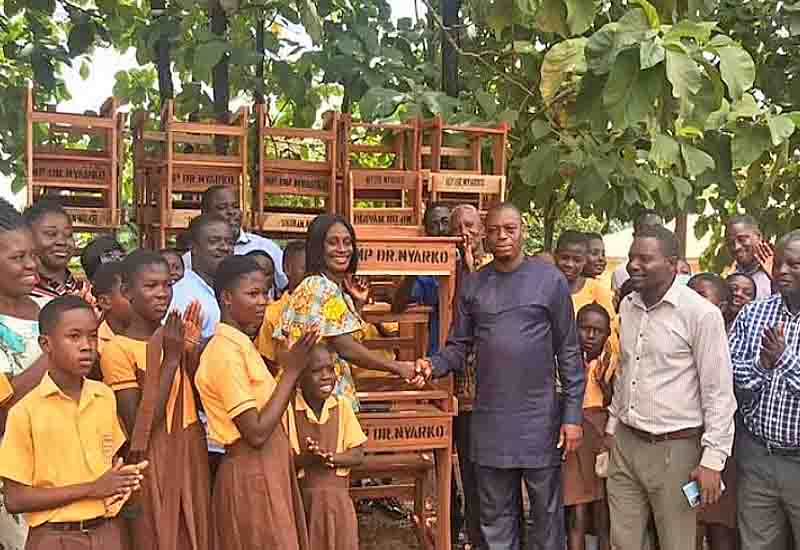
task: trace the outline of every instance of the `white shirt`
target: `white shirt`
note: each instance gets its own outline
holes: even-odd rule
[[[613,292],[617,293],[622,286],[630,277],[627,271],[627,260],[626,260],[616,268],[612,275],[611,284]]]
[[[282,261],[283,257],[283,251],[274,241],[258,235],[246,232],[241,230],[234,248],[234,255],[244,255],[254,250],[263,250],[272,258],[275,269],[275,284],[280,289],[285,288],[288,283],[288,279],[283,271]],[[188,273],[192,268],[191,252],[186,252],[183,256],[184,268]]]
[[[213,335],[221,315],[219,306],[213,288],[193,270],[185,270],[183,277],[173,285],[173,295],[169,310],[177,309],[182,314],[192,301],[198,300],[200,304],[202,320],[201,329],[201,335],[204,340],[210,339]]]

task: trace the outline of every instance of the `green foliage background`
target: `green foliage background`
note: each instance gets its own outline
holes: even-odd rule
[[[137,108],[156,113],[174,83],[179,114],[211,118],[228,111],[232,99],[266,101],[272,125],[309,127],[320,122],[320,112],[335,102],[362,120],[393,120],[441,113],[448,121],[481,124],[510,123],[509,178],[511,199],[529,212],[539,230],[531,232],[531,246],[549,248],[566,219],[587,229],[605,229],[632,219],[642,208],[656,208],[670,215],[700,213],[699,233],[712,232],[713,244],[703,261],[716,267],[727,261],[719,252],[721,219],[739,210],[755,213],[770,237],[800,226],[798,132],[800,121],[800,2],[716,0],[448,0],[460,3],[459,25],[444,27],[438,1],[414,0],[418,17],[393,20],[387,0],[2,0],[0,18],[0,172],[15,177],[15,189],[22,185],[22,90],[28,78],[34,81],[39,102],[57,102],[68,97],[61,74],[65,65],[75,66],[84,77],[94,69],[89,61],[95,47],[135,48],[139,68],[117,73],[114,93]],[[441,54],[449,46],[459,51],[459,97],[443,94]]]

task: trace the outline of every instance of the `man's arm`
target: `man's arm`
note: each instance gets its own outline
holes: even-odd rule
[[[459,370],[464,368],[468,351],[474,340],[474,323],[468,303],[469,290],[470,284],[462,284],[456,302],[456,309],[450,331],[445,345],[430,359],[434,377],[441,377],[454,370]]]
[[[582,425],[582,410],[586,380],[584,368],[579,346],[575,316],[571,295],[565,279],[559,278],[551,304],[552,327],[554,350],[556,355],[557,367],[562,387],[563,399],[563,411],[562,424]]]
[[[770,383],[773,373],[763,368],[760,363],[760,348],[757,344],[762,336],[753,332],[750,328],[751,307],[746,306],[744,310],[736,317],[729,340],[730,355],[733,372],[733,378],[736,390],[746,395],[751,395],[759,393],[765,389]]]
[[[701,441],[703,453],[700,465],[718,472],[724,469],[726,458],[731,455],[734,433],[734,424],[733,420],[737,405],[734,395],[731,371],[731,363],[724,326],[724,321],[719,311],[712,311],[704,315],[699,319],[693,344],[693,352],[698,371],[704,432]]]

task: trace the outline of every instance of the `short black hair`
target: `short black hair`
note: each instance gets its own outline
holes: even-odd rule
[[[28,225],[32,225],[47,214],[53,213],[64,216],[71,220],[70,216],[59,201],[51,198],[44,198],[39,200],[38,200],[24,210],[23,217]]]
[[[510,202],[506,201],[495,205],[490,208],[487,214],[486,218],[494,214],[502,211],[509,210],[513,212],[522,220],[522,214],[520,210],[517,206]]]
[[[248,252],[243,256],[255,258],[256,257],[263,257],[268,259],[272,264],[275,268],[275,262],[271,255],[265,251],[260,249],[256,249]]]
[[[354,228],[344,217],[334,214],[321,214],[314,219],[307,230],[306,253],[306,259],[307,263],[306,272],[312,275],[318,275],[324,272],[325,268],[325,263],[324,244],[328,232],[335,224],[342,224],[346,229],[350,235],[353,246],[353,253],[347,271],[349,273],[356,273],[358,266],[358,251],[356,234]]]
[[[208,226],[215,223],[222,223],[228,226],[228,222],[219,216],[204,213],[192,219],[189,225],[188,230],[190,234],[191,241],[194,243],[198,242],[204,229]]]
[[[84,249],[80,258],[81,265],[87,277],[92,280],[95,274],[102,262],[102,256],[110,251],[117,250],[124,253],[122,245],[111,235],[101,235],[90,241]]]
[[[288,258],[297,254],[306,252],[306,241],[295,240],[288,242],[283,251],[283,260],[284,266],[288,260]]]
[[[122,280],[127,284],[132,284],[136,279],[140,272],[146,267],[153,265],[160,265],[167,266],[166,260],[158,253],[151,250],[137,249],[129,254],[122,262]]]
[[[587,242],[593,240],[598,240],[603,241],[603,237],[600,233],[594,232],[585,232],[584,234],[587,241]]]
[[[602,306],[596,302],[592,302],[587,304],[580,308],[576,316],[576,321],[580,321],[583,316],[590,313],[595,313],[603,317],[610,329],[611,327],[611,317],[606,309]]]
[[[220,264],[215,275],[214,282],[214,290],[217,301],[221,303],[221,297],[224,291],[229,290],[234,287],[243,276],[255,272],[263,273],[261,268],[251,256],[230,256],[224,259]]]
[[[800,240],[800,229],[795,229],[784,235],[779,239],[776,245],[776,249],[783,249],[789,244],[796,241]]]
[[[721,301],[728,301],[730,292],[724,279],[717,274],[709,272],[703,272],[694,275],[690,278],[687,284],[690,288],[694,289],[694,285],[700,282],[707,282],[712,284]]]
[[[448,216],[451,210],[451,209],[449,204],[444,202],[433,202],[427,206],[423,218],[423,222],[426,226],[430,221],[430,217],[435,209],[440,208],[446,208],[448,211]]]
[[[159,250],[159,254],[162,256],[169,255],[173,255],[177,257],[181,263],[180,264],[185,266],[181,252],[175,248],[164,248]]]
[[[651,238],[658,241],[664,256],[669,257],[679,258],[679,243],[674,233],[663,226],[645,225],[636,233],[636,238]]]
[[[760,233],[760,228],[759,223],[756,218],[751,215],[747,214],[737,214],[728,219],[726,223],[726,229],[734,225],[742,225],[749,228],[754,230]]]
[[[74,295],[64,295],[53,299],[44,306],[39,314],[39,331],[41,335],[48,335],[55,329],[64,313],[77,309],[85,309],[94,313],[93,308],[81,297]]]
[[[113,262],[102,264],[98,267],[91,280],[92,293],[95,298],[112,293],[115,285],[123,280],[124,266],[122,261],[118,262]]]
[[[228,185],[213,185],[207,189],[202,195],[200,204],[201,212],[206,213],[208,212],[211,206],[211,203],[215,195],[222,190],[231,189],[235,190],[236,189]]]
[[[752,286],[754,290],[754,293],[757,293],[757,285],[753,277],[747,273],[739,272],[733,272],[726,277],[725,282],[726,284],[730,283],[733,279],[737,278],[741,278],[747,280]]]
[[[26,227],[26,222],[22,215],[11,203],[0,197],[0,232],[14,231]]]
[[[587,247],[588,245],[588,240],[586,234],[576,230],[565,230],[560,235],[557,241],[556,250],[562,250],[570,246],[577,245]]]

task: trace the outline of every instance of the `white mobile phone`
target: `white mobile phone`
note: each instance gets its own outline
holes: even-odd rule
[[[695,508],[701,504],[701,496],[699,484],[695,481],[691,481],[682,487],[682,491],[686,497],[690,507]],[[721,482],[721,491],[723,494],[726,488],[724,482]]]

